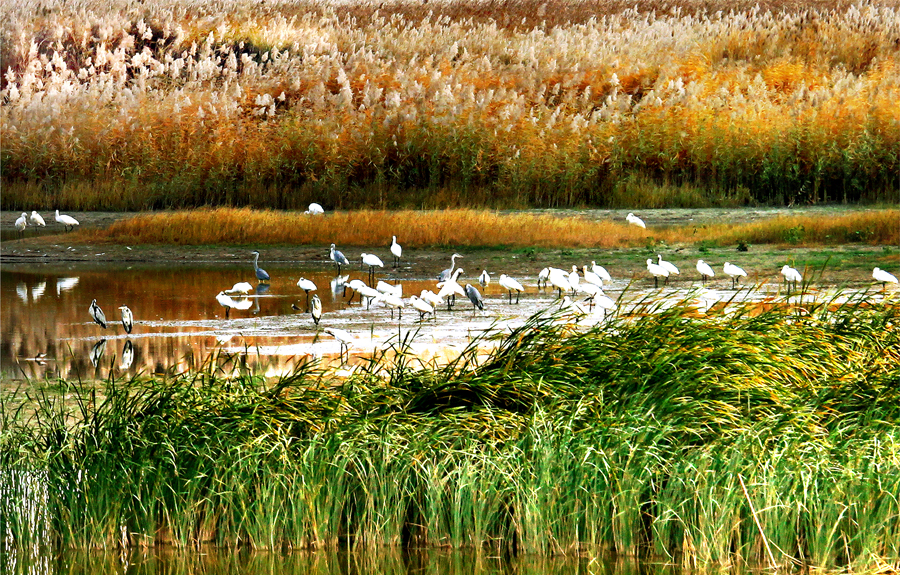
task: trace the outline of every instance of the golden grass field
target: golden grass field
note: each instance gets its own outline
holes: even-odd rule
[[[315,216],[280,211],[221,208],[142,215],[117,222],[107,228],[79,231],[78,238],[90,242],[112,242],[125,245],[156,244],[181,245],[247,244],[262,245],[326,245],[332,242],[342,245],[368,246],[380,244],[400,232],[403,245],[411,247],[468,246],[607,248],[643,246],[652,241],[670,244],[706,242],[724,246],[741,243],[764,244],[786,244],[800,246],[840,244],[857,242],[874,245],[900,245],[900,210],[878,210],[832,216],[784,216],[747,224],[682,225],[663,228],[643,229],[625,223],[548,215],[504,214],[481,210],[401,211],[362,210]]]
[[[361,2],[224,0],[220,2],[156,0],[3,2],[0,24],[0,112],[3,209],[135,210],[206,206],[302,209],[315,200],[329,209],[541,206],[668,207],[873,201],[900,202],[900,13],[897,0],[866,2],[615,2],[526,0],[493,4],[477,0]]]

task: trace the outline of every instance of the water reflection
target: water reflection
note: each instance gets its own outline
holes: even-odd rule
[[[121,357],[123,358],[119,367],[123,371],[129,369],[133,363],[134,357],[134,348],[133,344],[131,340],[127,340],[124,345]]]
[[[534,556],[498,557],[486,552],[478,553],[472,550],[453,551],[433,549],[409,550],[386,549],[363,553],[345,551],[295,551],[288,553],[261,553],[208,549],[201,553],[168,548],[124,553],[68,550],[58,555],[35,552],[13,552],[7,555],[0,568],[11,575],[107,575],[123,573],[146,575],[268,575],[360,575],[364,574],[403,575],[424,574],[443,575],[678,575],[683,571],[672,564],[631,558],[595,557],[571,554],[563,556],[543,557]],[[734,567],[727,572],[740,572]]]
[[[93,346],[90,352],[89,358],[91,363],[94,367],[98,367],[101,358],[105,351],[106,347],[106,339],[101,339]]]

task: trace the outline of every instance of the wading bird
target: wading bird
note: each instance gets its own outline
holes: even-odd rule
[[[338,340],[340,347],[340,359],[343,364],[343,354],[345,347],[347,351],[347,361],[349,361],[349,351],[353,338],[349,332],[336,328],[326,327],[323,331]]]
[[[439,288],[438,297],[443,300],[446,299],[449,311],[455,303],[455,299],[456,295],[465,296],[466,294],[464,289],[458,283],[458,277],[465,271],[461,268],[457,268],[450,279],[438,283],[437,286]]]
[[[15,226],[20,236],[24,236],[25,231],[27,223],[27,214],[23,212],[17,219],[15,222]]]
[[[133,315],[131,311],[127,306],[123,305],[118,308],[121,312],[121,320],[126,333],[130,334],[132,332],[133,324]]]
[[[603,283],[602,278],[591,270],[586,266],[582,266],[583,277],[586,283],[592,284],[598,287],[602,287]]]
[[[802,281],[802,276],[799,271],[794,268],[784,265],[781,270],[781,274],[783,275],[785,282],[788,286],[788,289],[791,289],[790,283],[795,283],[794,287],[796,288],[796,284]]]
[[[269,282],[270,278],[269,274],[263,269],[258,266],[259,252],[253,250],[252,255],[254,255],[254,262],[253,262],[256,278],[261,282]]]
[[[362,253],[361,256],[361,260],[363,264],[369,266],[369,284],[374,283],[374,267],[383,267],[383,262],[376,255],[372,254]]]
[[[231,296],[227,295],[225,291],[220,291],[216,298],[217,302],[226,309],[226,319],[229,319],[229,313],[231,308],[242,310],[248,310],[253,304],[252,298],[242,297],[234,300]],[[258,298],[254,298],[258,302]]]
[[[464,257],[462,255],[455,253],[451,257],[451,267],[442,271],[438,277],[438,281],[444,282],[451,278],[455,268],[455,259]]]
[[[100,325],[103,329],[107,329],[107,321],[104,312],[97,304],[95,298],[90,305],[89,311],[91,316],[96,323]]]
[[[579,277],[577,266],[573,265],[572,270],[568,275],[568,280],[571,291],[573,296],[574,296],[580,282],[580,275]]]
[[[669,272],[657,264],[653,263],[651,259],[647,259],[647,268],[648,272],[652,274],[654,278],[654,287],[658,287],[658,278],[661,277],[668,278]]]
[[[303,213],[310,215],[320,215],[324,214],[324,209],[320,204],[316,203],[310,203],[308,209]]]
[[[311,301],[310,310],[311,316],[316,326],[318,326],[320,320],[322,315],[322,303],[318,295],[313,295]]]
[[[79,225],[79,222],[74,218],[68,215],[60,215],[58,208],[55,213],[55,218],[56,222],[63,224],[65,226],[65,230],[68,231]]]
[[[539,290],[542,289],[542,284],[545,289],[548,282],[550,270],[549,268],[543,268],[539,273],[537,277],[537,286]]]
[[[399,267],[402,254],[402,247],[398,244],[396,240],[395,234],[392,238],[392,242],[390,248],[390,250],[393,256],[393,267],[395,268]]]
[[[353,289],[360,294],[361,304],[364,297],[366,301],[366,310],[370,309],[371,304],[373,300],[379,296],[381,292],[380,292],[375,289],[370,287],[363,282],[360,282],[363,284]]]
[[[747,275],[745,271],[741,268],[728,262],[725,262],[723,268],[725,274],[731,277],[732,281],[732,286],[735,290],[740,277],[746,277]]]
[[[420,317],[420,321],[423,321],[425,316],[430,313],[434,318],[434,307],[430,304],[421,299],[415,295],[410,296],[410,302],[411,306],[419,312]]]
[[[311,291],[316,291],[317,287],[314,282],[305,278],[301,277],[297,282],[297,286],[301,288],[306,294],[307,307],[307,311],[309,310],[310,294]]]
[[[551,286],[558,290],[558,297],[562,297],[562,293],[570,291],[571,287],[569,281],[569,274],[560,269],[551,267],[549,270],[548,281]]]
[[[36,211],[32,211],[30,218],[31,221],[34,225],[43,227],[46,225],[44,220],[42,216],[38,213]]]
[[[483,299],[481,293],[475,287],[470,284],[466,284],[465,290],[466,294],[473,305],[473,309],[482,310],[484,309]]]
[[[626,217],[626,221],[631,224],[642,228],[646,228],[645,224],[640,218],[636,216],[632,213],[629,213]]]
[[[588,314],[588,312],[578,302],[574,301],[567,295],[561,300],[560,309],[568,314],[570,314],[576,318],[576,322]]]
[[[673,264],[669,262],[662,259],[661,254],[658,254],[658,264],[667,271],[669,272],[669,276],[676,275],[680,275],[679,269]],[[668,276],[665,283],[667,284],[668,280]]]
[[[373,303],[382,302],[385,307],[389,307],[391,311],[391,319],[393,319],[394,308],[398,310],[398,323],[402,318],[402,309],[406,306],[400,297],[389,293],[380,293],[373,301]]]
[[[478,279],[479,283],[486,292],[487,287],[490,283],[490,276],[486,270],[483,270],[480,275]]]
[[[433,306],[435,310],[443,303],[443,299],[439,296],[430,290],[423,289],[420,295],[420,299]]]
[[[342,265],[349,266],[349,260],[339,251],[335,249],[335,245],[333,242],[330,247],[330,258],[337,266],[337,274],[340,275],[341,267]]]
[[[888,272],[877,267],[875,267],[872,275],[874,279],[878,282],[882,283],[883,289],[884,291],[886,288],[886,284],[891,283],[898,284],[898,279],[894,275]]]
[[[223,292],[228,295],[246,295],[253,291],[253,286],[248,282],[238,282],[230,289]]]
[[[602,266],[597,265],[594,260],[591,263],[591,271],[597,275],[602,280],[605,282],[612,282],[612,278],[606,269]]]
[[[696,268],[701,275],[703,284],[708,279],[714,277],[714,270],[706,263],[701,259],[696,263]]]
[[[516,303],[518,305],[520,293],[524,292],[523,286],[516,280],[510,277],[505,274],[501,274],[498,284],[508,291],[509,299],[509,303],[512,304],[511,294],[514,290],[516,293]]]

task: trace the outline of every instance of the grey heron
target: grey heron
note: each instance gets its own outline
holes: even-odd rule
[[[505,274],[501,274],[499,281],[499,285],[508,291],[509,299],[509,303],[512,304],[511,296],[513,291],[515,291],[517,296],[516,301],[518,305],[520,293],[524,291],[523,286],[516,280],[510,277]]]
[[[655,263],[653,263],[651,259],[647,259],[647,269],[649,273],[653,275],[654,279],[654,287],[658,287],[658,278],[661,277],[668,278],[669,272],[664,268]]]
[[[455,252],[451,257],[451,267],[446,269],[441,272],[438,277],[438,281],[446,281],[451,278],[455,268],[455,258],[462,258],[463,256]]]
[[[706,280],[715,276],[714,271],[705,261],[701,259],[696,263],[696,268],[701,275],[703,284]]]
[[[254,266],[255,274],[257,278],[260,282],[269,282],[270,278],[269,274],[263,269],[258,266],[259,252],[254,250],[251,255],[254,255]]]
[[[349,260],[339,251],[335,249],[335,245],[333,242],[330,247],[330,258],[337,266],[337,274],[340,275],[341,267],[343,265],[349,266]]]
[[[395,268],[399,267],[402,254],[402,247],[398,244],[396,240],[395,234],[392,238],[392,242],[390,248],[390,250],[393,256],[393,267]]]
[[[104,312],[97,304],[95,298],[90,305],[89,311],[91,316],[96,323],[100,325],[103,329],[107,329],[107,321]]]
[[[482,296],[478,289],[470,284],[466,284],[465,290],[466,294],[473,305],[473,309],[483,310],[484,306]]]
[[[737,287],[737,283],[741,280],[738,278],[747,276],[746,272],[741,268],[728,262],[725,262],[723,268],[725,274],[731,277],[732,281],[732,285],[733,289]]]
[[[132,332],[133,324],[133,315],[130,309],[125,305],[118,308],[121,312],[121,317],[122,323],[126,333],[130,334]]]
[[[313,295],[310,306],[310,310],[311,316],[316,326],[318,326],[320,320],[322,315],[322,303],[318,295]]]
[[[79,224],[78,220],[68,215],[60,215],[58,208],[55,213],[55,221],[64,225],[66,231],[69,231]]]
[[[100,359],[105,351],[106,345],[107,343],[105,338],[95,343],[90,352],[89,358],[93,366],[96,367],[98,366]]]

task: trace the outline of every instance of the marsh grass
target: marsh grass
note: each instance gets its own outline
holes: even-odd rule
[[[350,376],[341,378],[305,362],[294,373],[272,381],[220,369],[221,361],[210,361],[205,370],[168,377],[109,381],[100,390],[64,381],[65,395],[37,393],[35,416],[23,423],[3,410],[0,473],[0,533],[6,546],[114,547],[151,545],[304,548],[440,547],[490,549],[496,554],[650,553],[693,566],[764,562],[763,543],[737,479],[742,477],[779,564],[860,570],[900,561],[900,347],[897,306],[872,301],[863,293],[840,305],[834,301],[798,306],[772,298],[769,307],[737,304],[700,314],[689,299],[672,306],[647,297],[632,312],[591,328],[576,328],[557,315],[538,314],[510,333],[484,335],[497,339],[486,357],[478,339],[448,365],[423,364],[410,354],[376,355]],[[23,473],[35,478],[39,494],[29,493]]]
[[[311,217],[294,212],[224,208],[147,214],[116,222],[104,230],[80,230],[77,236],[87,241],[113,242],[127,245],[150,244],[191,245],[220,244],[258,244],[326,245],[333,242],[342,245],[372,246],[390,242],[391,235],[397,235],[402,245],[412,247],[445,246],[576,247],[608,248],[645,245],[649,242],[681,243],[732,246],[742,242],[756,244],[813,245],[854,243],[892,245],[900,244],[900,210],[875,210],[836,216],[788,216],[747,224],[719,224],[642,229],[620,222],[591,220],[577,216],[560,217],[551,215],[507,214],[478,210],[402,211],[361,211],[331,213],[324,217]]]

